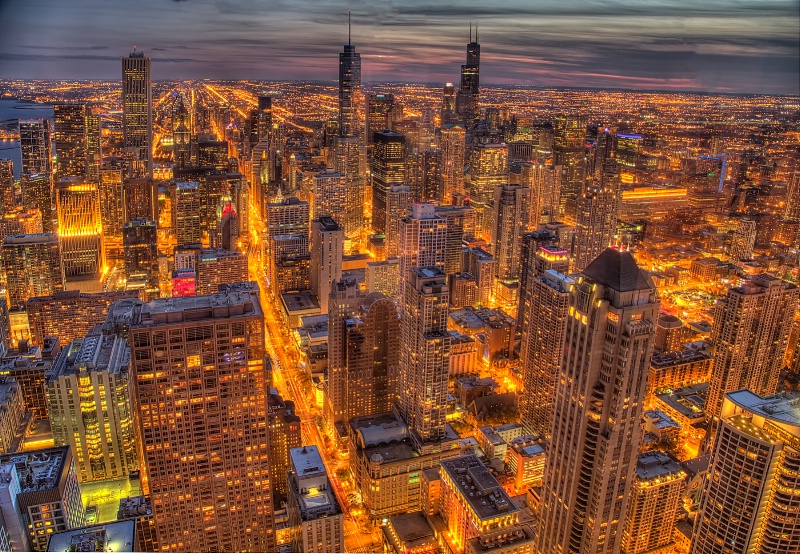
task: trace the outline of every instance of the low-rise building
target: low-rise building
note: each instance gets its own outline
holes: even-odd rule
[[[534,536],[530,528],[519,523],[520,509],[476,455],[467,455],[443,461],[441,467],[442,486],[440,512],[447,529],[446,539],[449,547],[456,554],[486,553],[525,554],[533,552]]]
[[[542,442],[537,435],[525,435],[514,438],[508,445],[507,460],[507,467],[514,477],[516,490],[523,491],[535,486],[541,486],[544,471],[545,457],[545,450]]]
[[[134,552],[158,552],[155,524],[150,498],[148,495],[139,495],[141,496],[129,497],[120,500],[117,516],[117,520],[133,520],[135,524],[135,529]]]
[[[706,349],[700,350],[681,349],[677,351],[655,354],[651,358],[648,379],[648,388],[649,394],[666,389],[672,389],[709,382],[714,357]]]
[[[135,548],[135,522],[130,520],[112,522],[56,533],[51,536],[47,549],[48,552],[139,552]]]
[[[384,551],[390,554],[432,554],[438,552],[438,545],[436,533],[425,513],[421,511],[417,511],[409,513],[391,516],[382,529],[383,533]]]
[[[477,435],[478,442],[486,455],[490,460],[495,459],[499,460],[501,464],[505,464],[507,448],[508,446],[505,440],[490,426],[479,427]]]
[[[288,513],[293,535],[293,545],[296,552],[344,552],[344,523],[342,510],[332,488],[330,480],[317,447],[312,445],[294,448],[289,451],[290,467],[288,478],[289,492]]]

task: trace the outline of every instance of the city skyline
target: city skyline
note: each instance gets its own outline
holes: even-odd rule
[[[153,78],[284,80],[335,80],[337,67],[329,59],[347,40],[347,9],[352,8],[352,42],[364,58],[363,81],[456,82],[471,21],[479,26],[484,66],[483,84],[659,90],[689,90],[738,93],[800,94],[799,7],[792,1],[707,3],[701,8],[676,0],[652,5],[646,2],[596,4],[587,0],[563,6],[552,3],[533,6],[518,1],[492,8],[476,2],[432,5],[411,0],[398,7],[354,5],[336,0],[315,6],[311,13],[306,2],[232,2],[225,0],[148,0],[131,7],[108,8],[106,4],[91,0],[63,4],[47,0],[37,0],[21,6],[0,5],[0,74],[14,78],[117,79],[119,58],[136,46],[154,60]],[[24,30],[39,27],[35,38]]]

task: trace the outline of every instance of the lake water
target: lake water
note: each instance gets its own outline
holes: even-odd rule
[[[16,127],[18,119],[47,118],[52,120],[53,116],[53,105],[33,103],[10,99],[0,99],[0,124],[4,128],[9,128],[9,123],[12,123],[11,128]],[[15,178],[19,178],[21,166],[21,156],[19,140],[0,140],[0,159],[12,159],[14,166]]]

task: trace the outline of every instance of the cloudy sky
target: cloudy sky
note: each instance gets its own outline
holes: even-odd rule
[[[353,11],[353,42],[362,56],[364,81],[444,82],[457,80],[471,21],[479,23],[482,52],[481,83],[800,94],[800,2],[796,0],[303,0],[0,0],[0,78],[120,78],[119,58],[132,50],[134,44],[152,58],[154,79],[208,78],[334,80],[337,76],[337,54],[346,40],[348,7]]]

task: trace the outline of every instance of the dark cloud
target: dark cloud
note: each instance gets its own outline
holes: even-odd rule
[[[482,48],[482,82],[504,84],[649,88],[660,87],[800,94],[800,6],[796,0],[599,0],[505,0],[501,2],[470,0],[397,0],[390,2],[351,0],[139,0],[135,3],[111,3],[106,0],[29,0],[7,4],[0,2],[0,75],[17,77],[88,78],[119,78],[118,59],[134,45],[155,55],[153,71],[155,78],[336,79],[337,55],[347,35],[347,10],[352,8],[353,42],[362,54],[364,80],[457,81],[470,21],[479,23]]]

